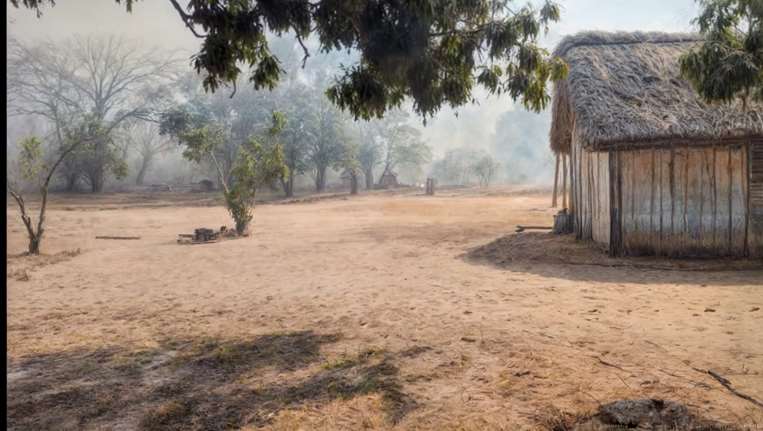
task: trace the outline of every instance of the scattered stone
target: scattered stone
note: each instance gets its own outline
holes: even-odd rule
[[[750,313],[751,312],[759,311],[760,309],[760,307],[754,307],[750,309]]]
[[[712,308],[708,308],[710,307],[706,308],[705,308],[704,312],[715,312],[716,310]]]
[[[471,343],[476,342],[476,339],[475,339],[471,337],[462,337],[461,340],[462,341]]]

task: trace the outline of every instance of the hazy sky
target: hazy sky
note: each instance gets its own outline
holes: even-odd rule
[[[25,9],[17,10],[6,3],[8,10],[8,32],[21,39],[48,38],[62,38],[75,34],[119,34],[148,44],[173,49],[183,49],[191,53],[197,48],[199,42],[182,24],[169,2],[164,0],[145,0],[137,3],[132,14],[127,14],[122,6],[108,0],[59,0],[57,6],[46,9],[42,18],[37,20],[33,12]],[[629,31],[637,30],[678,32],[691,30],[690,22],[697,12],[695,0],[562,0],[562,21],[554,26],[544,43],[551,48],[562,36],[584,30]],[[443,109],[437,117],[429,121],[423,134],[435,148],[436,154],[463,145],[487,147],[494,132],[497,118],[505,111],[515,109],[511,100],[507,96],[497,97],[479,97],[481,104],[462,107],[458,111],[458,118],[451,109]]]

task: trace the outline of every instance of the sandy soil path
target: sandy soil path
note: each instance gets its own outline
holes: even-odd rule
[[[553,410],[583,413],[610,399],[657,396],[682,402],[716,419],[739,424],[763,423],[763,410],[732,395],[710,377],[692,369],[713,369],[731,380],[737,389],[763,400],[763,271],[697,272],[534,264],[498,267],[465,258],[467,251],[513,231],[515,224],[549,224],[548,195],[443,194],[436,196],[371,196],[257,208],[253,237],[199,246],[176,245],[175,234],[230,223],[222,207],[137,208],[101,211],[52,209],[44,249],[50,254],[79,249],[81,253],[36,259],[9,256],[8,294],[9,418],[17,429],[63,428],[98,429],[248,427],[323,429],[391,428],[419,429],[516,429],[536,427]],[[23,231],[13,207],[8,207],[8,253],[24,251]],[[96,241],[95,235],[140,235],[139,241]]]

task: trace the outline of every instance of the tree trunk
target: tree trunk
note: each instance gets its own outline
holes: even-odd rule
[[[366,189],[369,190],[373,189],[374,180],[373,177],[373,170],[372,168],[368,168],[364,170],[365,181],[366,185]]]
[[[293,197],[294,175],[290,169],[288,177],[285,178],[281,178],[282,187],[285,194],[285,197],[289,198]]]
[[[139,171],[136,178],[136,185],[141,186],[145,183],[144,182],[145,176],[149,168],[150,163],[150,159],[146,158],[143,158],[140,170]]]
[[[28,253],[31,254],[38,255],[40,252],[40,247],[41,237],[38,235],[32,235],[34,236],[30,236],[29,240],[28,249]]]
[[[65,180],[66,184],[65,185],[65,191],[68,192],[75,192],[77,188],[77,183],[79,178],[79,174],[77,173],[74,173],[66,175]]]
[[[327,167],[316,167],[316,181],[315,179],[316,186],[316,190],[319,194],[325,190],[326,181],[326,177],[325,179]]]
[[[90,179],[91,191],[93,193],[101,193],[103,190],[103,175],[99,174]]]
[[[352,173],[351,176],[351,192],[349,192],[353,195],[357,195],[358,193],[358,177],[356,173]]]

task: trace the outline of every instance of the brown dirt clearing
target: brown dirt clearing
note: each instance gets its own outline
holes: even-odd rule
[[[144,206],[134,199],[111,198],[114,211],[96,211],[99,202],[54,198],[43,248],[49,255],[38,258],[16,256],[25,249],[24,230],[14,207],[8,206],[8,303],[8,417],[10,429],[485,429],[533,429],[548,426],[551,415],[584,415],[618,399],[664,399],[678,402],[710,419],[745,426],[763,425],[763,410],[731,394],[710,376],[694,369],[711,369],[729,379],[739,391],[763,400],[763,271],[683,271],[561,263],[537,258],[545,251],[528,247],[536,259],[492,261],[468,255],[513,231],[516,224],[551,225],[548,194],[451,189],[431,198],[418,193],[382,194],[257,207],[252,237],[196,246],[176,245],[176,235],[203,226],[215,228],[231,222],[224,208],[179,200]],[[137,241],[96,240],[95,235],[136,235]]]

